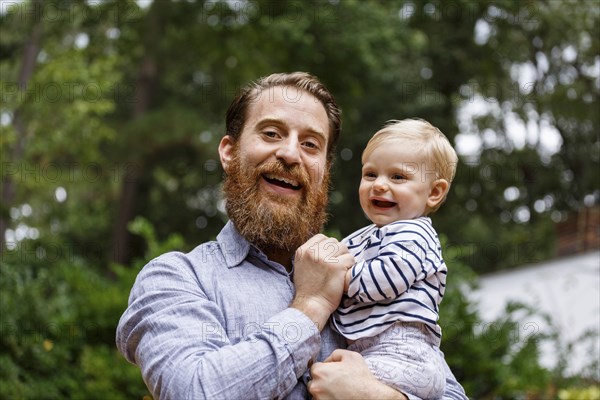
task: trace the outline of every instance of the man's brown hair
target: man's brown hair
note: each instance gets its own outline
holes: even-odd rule
[[[294,72],[290,73],[278,73],[263,77],[245,86],[232,102],[227,112],[226,119],[226,134],[231,136],[237,142],[244,127],[247,117],[248,106],[253,102],[257,101],[260,96],[265,90],[276,87],[294,87],[310,94],[320,101],[326,112],[329,122],[329,128],[330,132],[328,140],[327,155],[327,161],[332,162],[334,151],[341,132],[341,111],[333,96],[323,84],[315,77],[305,72]]]

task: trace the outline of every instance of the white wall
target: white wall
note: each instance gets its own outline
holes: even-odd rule
[[[552,323],[559,330],[562,343],[574,342],[588,329],[596,329],[595,338],[582,343],[577,343],[569,357],[569,373],[577,373],[594,358],[600,361],[600,337],[598,333],[600,329],[600,251],[593,252],[577,255],[528,266],[513,271],[484,276],[480,280],[480,287],[471,297],[479,303],[480,315],[484,321],[490,321],[502,314],[505,304],[509,301],[519,301],[538,308],[551,316]],[[536,331],[547,331],[549,325],[541,318],[526,317],[519,323],[519,332],[515,332],[515,337],[522,340]],[[541,362],[550,367],[556,364],[556,348],[552,343],[545,343],[541,346],[543,351]],[[594,374],[600,378],[600,370]],[[591,344],[595,349],[590,350]]]

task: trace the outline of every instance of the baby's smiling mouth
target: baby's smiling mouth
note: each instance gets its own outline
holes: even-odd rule
[[[371,201],[374,206],[381,208],[390,208],[395,206],[397,204],[394,202],[380,200],[374,199]]]

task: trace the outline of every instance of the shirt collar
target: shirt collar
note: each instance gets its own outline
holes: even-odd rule
[[[283,271],[282,273],[288,274],[284,267],[278,263],[270,260],[268,258],[263,252],[251,244],[246,238],[241,235],[235,226],[232,221],[228,221],[216,238],[219,245],[227,267],[232,268],[242,265],[243,261],[249,256],[253,256],[259,258],[263,262],[270,266],[277,265],[276,269]],[[292,260],[292,272],[289,274],[293,273],[293,268],[294,260]]]
[[[381,228],[379,228],[374,224],[373,224],[366,229],[365,229],[363,233],[360,235],[361,241],[365,239],[373,236],[377,239],[381,239]]]
[[[398,226],[405,224],[405,220],[398,220],[400,221],[395,221],[383,226],[380,228],[373,224],[367,227],[360,235],[361,240],[362,240],[368,237],[374,237],[381,240],[383,236],[391,230],[393,231],[398,229]],[[431,224],[431,219],[428,217],[419,217],[414,220],[423,220],[430,224]]]
[[[240,234],[231,221],[228,221],[217,237],[217,242],[218,242],[226,264],[228,268],[232,268],[241,264],[247,258],[251,246],[249,242]]]

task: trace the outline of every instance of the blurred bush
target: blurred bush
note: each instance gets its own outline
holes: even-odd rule
[[[114,345],[115,327],[127,304],[128,295],[137,274],[147,261],[164,252],[184,246],[183,237],[174,234],[164,241],[157,240],[153,226],[144,218],[137,218],[129,226],[130,231],[144,238],[146,245],[145,257],[136,261],[132,267],[111,265],[112,276],[101,275],[83,259],[68,257],[57,259],[50,266],[31,257],[23,264],[22,253],[8,251],[3,257],[0,286],[1,297],[2,333],[0,343],[0,399],[49,399],[66,398],[139,399],[149,395],[137,368],[127,363],[119,354]],[[451,272],[441,314],[441,322],[444,334],[442,347],[451,368],[470,396],[480,399],[504,398],[595,398],[597,385],[580,389],[582,380],[564,378],[562,369],[551,371],[542,367],[538,361],[540,341],[552,339],[552,335],[535,334],[523,338],[518,334],[521,321],[532,313],[524,305],[513,304],[507,307],[505,315],[490,323],[483,323],[467,295],[476,285],[476,276],[470,267],[461,263],[455,253],[465,249],[449,246],[445,254]]]
[[[440,322],[443,332],[442,349],[451,368],[469,396],[479,399],[486,398],[529,398],[534,394],[543,398],[552,397],[552,389],[553,372],[542,367],[539,362],[540,342],[548,337],[538,332],[524,337],[520,334],[523,322],[533,311],[521,304],[509,304],[506,308],[504,315],[491,322],[482,321],[476,309],[476,305],[467,296],[477,285],[477,277],[471,268],[460,261],[458,255],[467,251],[460,247],[445,246],[444,259],[447,260],[449,272],[446,292],[440,310]]]
[[[560,400],[596,400],[600,399],[600,385],[594,385],[589,387],[581,388],[574,388],[564,389],[560,391],[558,396]]]
[[[148,245],[148,250],[144,259],[137,260],[130,269],[117,264],[111,267],[111,276],[100,275],[94,265],[88,265],[85,259],[66,256],[53,260],[52,264],[36,261],[36,257],[24,257],[21,251],[5,251],[0,269],[2,332],[0,342],[0,399],[50,399],[67,398],[90,399],[139,399],[148,394],[138,369],[124,360],[115,347],[115,329],[120,316],[126,307],[130,290],[139,271],[148,260],[158,254],[181,245],[181,237],[174,235],[164,242],[156,243],[153,228],[145,220],[137,219],[130,226],[131,231],[144,237]],[[44,243],[38,243],[37,249],[43,254]],[[53,248],[61,247],[54,241]]]

